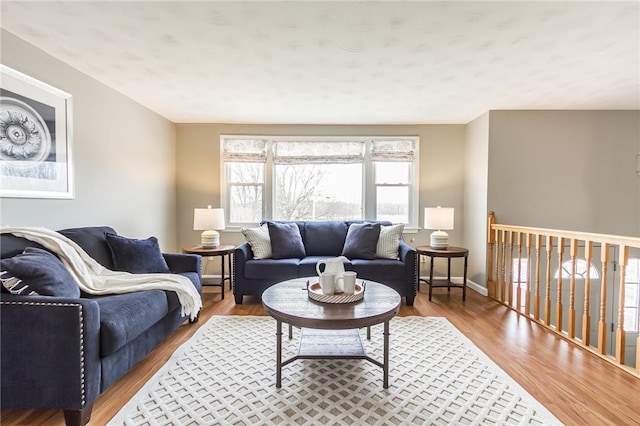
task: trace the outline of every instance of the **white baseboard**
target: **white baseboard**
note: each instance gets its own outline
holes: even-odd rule
[[[467,287],[472,290],[484,296],[488,296],[488,292],[487,288],[478,284],[471,280],[467,279]],[[212,283],[208,280],[213,280],[214,282],[219,283],[221,275],[219,274],[207,274],[202,276],[204,284],[206,279],[207,280],[206,284]],[[457,284],[462,284],[463,280],[463,277],[452,277],[451,281]],[[434,279],[446,279],[446,277],[434,277]],[[428,279],[428,276],[422,276],[421,279]]]
[[[205,274],[201,276],[203,286],[204,285],[210,285],[214,284],[215,285],[219,285],[221,277],[221,275],[219,274]],[[228,275],[227,278],[228,280]]]
[[[487,288],[478,284],[471,280],[467,279],[467,287],[472,290],[484,296],[488,296],[488,292]],[[454,283],[458,284],[462,284],[463,280],[463,277],[452,277],[451,280]],[[429,276],[422,276],[421,279],[424,280],[428,280]],[[448,277],[434,277],[434,279],[445,279]],[[421,283],[425,285],[427,284]]]

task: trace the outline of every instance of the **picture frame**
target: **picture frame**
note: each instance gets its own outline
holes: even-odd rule
[[[0,198],[41,198],[74,199],[74,184],[72,154],[72,96],[65,92],[0,63]]]

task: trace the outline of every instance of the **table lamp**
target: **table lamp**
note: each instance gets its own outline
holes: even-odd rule
[[[430,247],[437,249],[446,249],[448,246],[448,234],[444,230],[454,230],[454,208],[443,208],[439,206],[435,208],[425,208],[424,213],[424,225],[425,229],[434,229],[430,236]]]
[[[220,239],[219,234],[217,231],[225,228],[224,208],[212,208],[209,204],[208,208],[196,208],[194,211],[194,230],[203,230],[201,237],[201,246],[204,248],[217,248],[220,244]]]

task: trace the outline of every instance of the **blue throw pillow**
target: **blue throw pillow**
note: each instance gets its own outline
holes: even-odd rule
[[[371,260],[376,258],[376,250],[381,228],[380,223],[363,223],[359,224],[351,224],[348,230],[343,249],[342,255],[350,259],[366,259]]]
[[[306,256],[305,249],[299,229],[297,224],[293,223],[281,223],[267,222],[271,242],[272,258],[276,259],[295,258],[302,258]]]
[[[123,271],[133,273],[170,273],[169,268],[162,254],[156,237],[150,237],[144,240],[138,239],[132,239],[108,233],[105,236],[112,254],[114,269],[118,271]]]
[[[28,295],[37,295],[76,298],[80,297],[80,290],[78,284],[63,264],[54,254],[42,249],[31,247],[27,247],[22,254],[4,259],[0,262],[0,280],[4,289],[13,294]]]

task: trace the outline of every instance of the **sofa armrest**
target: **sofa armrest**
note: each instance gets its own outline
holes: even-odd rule
[[[193,272],[201,273],[201,256],[194,254],[163,253],[163,256],[169,268],[172,273]]]
[[[92,403],[100,393],[101,367],[99,355],[100,345],[100,323],[98,303],[90,299],[40,296],[22,296],[2,294],[0,298],[0,356],[2,360],[0,368],[0,404],[2,408],[37,408],[79,410]]]
[[[234,253],[234,260],[241,264],[249,260],[253,259],[254,255],[250,245],[246,242],[235,248]]]
[[[253,259],[253,252],[247,241],[235,248],[233,258],[233,269],[234,293],[236,304],[241,304],[245,293],[245,288],[247,285],[244,270],[245,263],[249,260]]]
[[[246,242],[235,248],[234,252],[233,261],[233,266],[234,280],[238,281],[238,276],[240,279],[244,278],[244,265],[246,261],[253,259],[254,255],[250,245]]]
[[[399,240],[399,258],[404,264],[411,263],[415,268],[416,249],[407,244],[404,240]]]
[[[400,240],[399,245],[399,259],[405,264],[406,278],[407,282],[406,297],[407,305],[412,306],[415,298],[417,286],[417,253],[415,249],[409,245],[403,240]]]

